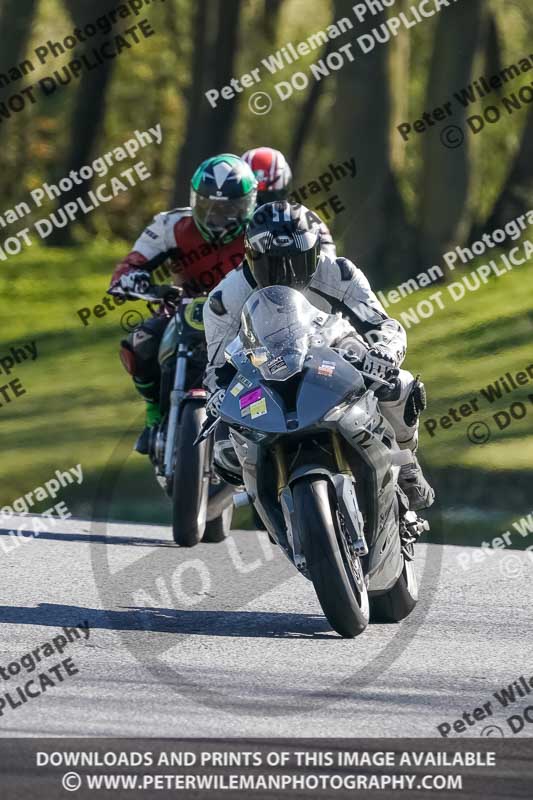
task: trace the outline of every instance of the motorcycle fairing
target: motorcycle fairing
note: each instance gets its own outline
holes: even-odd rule
[[[234,355],[232,361],[239,371],[230,385],[221,408],[221,419],[228,424],[245,425],[260,432],[280,434],[299,431],[318,423],[336,406],[344,401],[347,396],[361,394],[365,391],[364,381],[356,369],[337,353],[329,348],[314,348],[308,352],[299,381],[295,408],[287,408],[284,396],[286,382],[265,382],[259,370],[252,365],[245,356],[243,360]],[[247,406],[243,404],[243,398],[259,390],[264,401],[261,414],[255,415],[246,413]],[[253,386],[241,389],[243,376],[250,381]]]
[[[372,490],[370,494],[370,513],[367,522],[368,538],[371,545],[368,565],[369,591],[379,594],[388,590],[399,576],[403,567],[400,539],[398,535],[399,523],[399,513],[396,492],[397,476],[399,469],[395,464],[394,454],[397,449],[394,433],[390,425],[380,412],[377,398],[372,393],[368,392],[346,409],[337,422],[337,430],[368,466],[372,481]]]

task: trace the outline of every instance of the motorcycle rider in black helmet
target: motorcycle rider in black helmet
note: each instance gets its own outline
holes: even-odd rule
[[[261,206],[255,212],[245,234],[245,260],[242,267],[228,274],[211,293],[203,311],[208,350],[208,365],[204,382],[210,392],[207,411],[212,418],[217,416],[227,387],[233,376],[235,369],[225,362],[224,351],[238,333],[241,323],[241,311],[247,299],[256,289],[274,285],[288,286],[303,292],[309,301],[327,313],[340,313],[347,322],[347,336],[343,338],[342,347],[349,350],[349,340],[359,334],[368,345],[362,368],[369,375],[388,380],[394,384],[394,389],[379,390],[381,412],[394,429],[399,447],[404,451],[405,461],[400,470],[399,484],[409,499],[411,510],[418,510],[429,507],[434,502],[434,492],[425,479],[415,454],[418,446],[418,418],[426,403],[424,385],[409,372],[400,368],[406,353],[406,333],[400,323],[388,316],[362,271],[346,258],[339,257],[332,260],[320,252],[320,218],[306,207],[285,202],[275,202]],[[235,470],[236,462],[230,456],[227,463],[221,466],[227,471]]]

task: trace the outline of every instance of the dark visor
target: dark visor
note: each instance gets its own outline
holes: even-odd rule
[[[286,197],[288,192],[288,188],[284,186],[284,188],[273,190],[268,189],[264,190],[259,189],[257,197],[258,197],[258,205],[262,205],[268,203],[282,200]]]
[[[297,289],[304,288],[309,282],[316,269],[317,263],[317,248],[314,247],[306,251],[285,256],[280,256],[269,253],[262,254],[248,251],[249,266],[260,289],[269,286],[281,285]]]
[[[225,198],[217,199],[206,198],[200,195],[196,195],[193,206],[196,216],[200,223],[209,228],[218,229],[226,229],[229,222],[234,222],[245,223],[250,217],[254,208],[254,196],[252,192],[244,197],[232,199]]]

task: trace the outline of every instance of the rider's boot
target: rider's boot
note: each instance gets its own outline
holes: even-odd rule
[[[153,399],[154,383],[142,384],[134,381],[136,388],[144,399],[146,404],[145,426],[143,430],[140,434],[134,446],[135,451],[143,455],[148,455],[151,448],[151,442],[154,431],[161,421],[161,414],[158,400]]]
[[[384,416],[393,427],[399,447],[403,452],[404,459],[401,467],[398,481],[400,487],[408,498],[411,510],[418,511],[429,507],[433,504],[435,497],[434,491],[425,478],[416,455],[418,444],[419,415],[426,408],[426,396],[424,386],[418,378],[414,378],[411,373],[400,369],[392,390],[381,394],[380,407]]]
[[[411,462],[401,465],[398,481],[400,487],[407,497],[409,501],[410,510],[417,511],[430,507],[433,503],[435,498],[435,494],[433,489],[425,478],[415,453],[411,451]]]

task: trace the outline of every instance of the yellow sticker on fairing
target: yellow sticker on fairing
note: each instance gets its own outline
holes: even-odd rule
[[[230,393],[235,397],[236,397],[243,391],[244,387],[241,383],[236,383],[234,387],[230,390]]]
[[[249,406],[251,419],[254,419],[263,415],[267,414],[266,400],[264,397]]]

